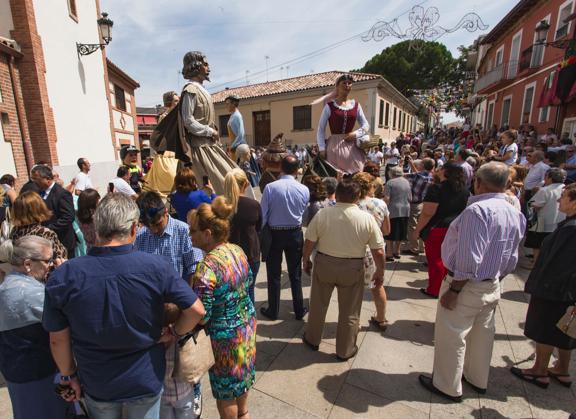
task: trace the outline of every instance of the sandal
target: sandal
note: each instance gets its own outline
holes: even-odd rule
[[[554,373],[553,371],[549,370],[548,371],[549,376],[556,380],[558,383],[567,388],[570,388],[572,384],[572,380],[563,380],[560,378],[570,378],[570,374],[562,374]]]
[[[529,373],[525,373],[522,369],[516,367],[512,367],[510,370],[512,374],[521,379],[537,386],[544,389],[547,389],[550,383],[541,381],[539,380],[543,378],[548,378],[548,375],[537,375]]]
[[[239,413],[237,417],[239,418],[244,416],[248,415],[248,413],[250,412],[246,411],[242,413]]]
[[[369,321],[369,323],[375,326],[381,330],[381,331],[385,331],[389,325],[389,323],[387,320],[381,321],[380,321],[374,316],[372,316]]]
[[[394,257],[390,256],[387,256],[386,259],[387,262],[393,262],[395,261]]]
[[[438,296],[433,294],[429,292],[428,292],[426,288],[420,288],[420,292],[425,295],[432,298],[436,299],[440,298]]]

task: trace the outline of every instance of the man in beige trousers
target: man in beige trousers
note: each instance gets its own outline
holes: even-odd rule
[[[356,340],[359,328],[359,321],[364,289],[364,257],[366,253],[366,246],[370,247],[376,267],[373,279],[377,285],[382,285],[384,276],[384,243],[381,231],[372,215],[359,209],[356,204],[360,195],[359,185],[352,181],[346,180],[338,184],[336,192],[336,206],[325,208],[318,212],[307,228],[303,254],[303,268],[308,275],[312,270],[311,256],[313,249],[317,248],[313,271],[308,324],[302,341],[314,350],[318,350],[322,335],[326,314],[334,287],[338,292],[338,301],[339,313],[336,340],[336,357],[343,361],[353,357],[357,352]]]
[[[500,280],[515,269],[518,258],[518,247],[526,226],[524,216],[507,201],[505,192],[508,180],[508,168],[504,163],[492,162],[480,167],[476,174],[475,187],[476,195],[469,199],[467,208],[451,223],[442,247],[442,260],[449,272],[441,287],[435,324],[433,377],[419,375],[419,381],[428,390],[454,402],[460,402],[462,397],[462,379],[477,393],[486,394],[495,333],[495,311],[500,299]]]

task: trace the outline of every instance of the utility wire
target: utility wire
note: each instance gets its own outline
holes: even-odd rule
[[[371,29],[367,29],[367,30],[335,43],[311,52],[302,56],[294,58],[290,60],[269,67],[269,70],[277,69],[283,66],[297,64],[323,54],[342,45],[361,37]],[[227,86],[244,81],[246,77],[245,74],[243,76],[233,80],[218,84],[219,85],[210,86],[210,90],[215,91]],[[429,0],[423,0],[396,17],[395,20],[410,12],[413,7],[422,5]],[[250,70],[250,77],[253,78],[265,74],[267,70],[254,71]]]

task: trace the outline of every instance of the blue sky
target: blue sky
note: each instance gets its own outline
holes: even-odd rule
[[[425,8],[436,6],[440,13],[439,25],[448,28],[453,27],[468,12],[476,12],[489,27],[486,31],[473,33],[462,30],[439,39],[456,55],[458,46],[471,44],[478,35],[488,32],[518,2],[514,0],[483,2],[479,0],[434,0],[408,2],[404,0],[348,0],[344,2],[299,0],[282,1],[268,0],[213,0],[209,2],[194,0],[173,0],[165,2],[146,0],[101,0],[101,10],[106,11],[114,22],[112,43],[107,47],[108,57],[141,84],[136,94],[137,106],[153,106],[161,102],[162,93],[169,90],[180,90],[184,81],[180,73],[183,55],[189,50],[201,50],[206,54],[211,66],[211,82],[205,85],[211,91],[246,84],[246,77],[250,83],[267,81],[266,68],[268,63],[268,79],[271,80],[330,70],[348,70],[361,67],[370,58],[398,40],[390,37],[380,41],[363,42],[359,37],[319,54],[306,55],[338,43],[366,31],[379,20],[390,21],[398,17],[398,24],[403,30],[409,26],[407,13],[413,5],[420,4]],[[288,65],[282,64],[300,57]]]

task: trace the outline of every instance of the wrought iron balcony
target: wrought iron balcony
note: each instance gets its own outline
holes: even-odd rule
[[[535,44],[524,50],[521,54],[519,65],[519,72],[521,72],[530,69],[534,69],[539,68],[542,64],[544,54],[545,50],[545,46],[540,44]]]
[[[510,80],[512,80],[517,76],[519,65],[519,60],[514,60],[499,65],[493,69],[480,76],[476,82],[474,88],[474,92],[477,93],[497,85],[503,84]]]

